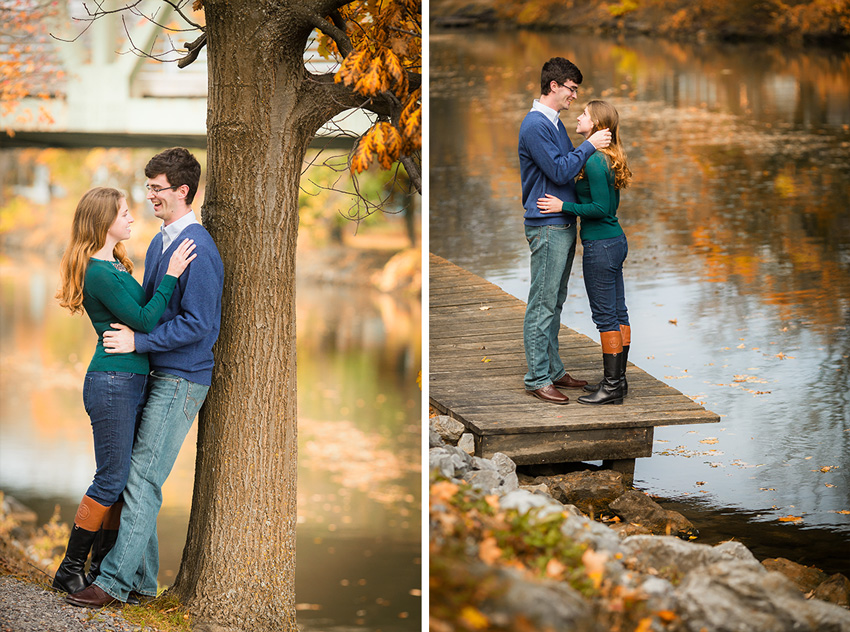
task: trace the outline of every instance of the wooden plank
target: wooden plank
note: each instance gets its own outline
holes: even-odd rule
[[[476,452],[485,457],[491,457],[498,452],[504,453],[519,464],[572,462],[598,460],[619,460],[651,456],[652,452],[653,427],[642,428],[612,429],[597,429],[562,432],[550,432],[531,434],[512,434],[486,435],[476,439]]]

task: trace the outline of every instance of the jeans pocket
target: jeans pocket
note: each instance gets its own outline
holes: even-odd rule
[[[208,389],[206,386],[187,381],[187,393],[184,402],[184,414],[188,422],[192,421],[198,413],[205,399]]]
[[[107,374],[109,377],[115,380],[125,382],[130,381],[134,379],[135,373],[124,372],[108,371]]]
[[[86,413],[90,415],[91,407],[91,391],[93,383],[94,378],[90,375],[86,375],[84,379],[83,395],[83,399],[84,409]]]

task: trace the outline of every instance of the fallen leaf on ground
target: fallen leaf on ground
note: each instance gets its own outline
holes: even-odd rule
[[[502,550],[498,545],[495,538],[491,536],[482,540],[479,546],[479,558],[484,562],[491,565],[497,561],[502,555]]]
[[[597,589],[601,586],[603,576],[608,555],[602,551],[598,553],[592,549],[588,548],[582,556],[582,563],[584,564],[587,575]]]
[[[489,358],[485,357],[483,357],[481,361],[485,363],[493,361]]]
[[[491,307],[489,306],[482,306],[478,308],[482,311],[483,311],[491,309]]]

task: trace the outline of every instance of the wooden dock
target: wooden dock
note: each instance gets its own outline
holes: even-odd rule
[[[604,465],[624,473],[627,479],[633,478],[635,459],[652,455],[654,426],[719,422],[719,416],[696,403],[671,386],[662,383],[630,362],[628,368],[629,393],[622,405],[589,406],[576,403],[582,389],[561,389],[572,400],[566,405],[555,405],[536,399],[525,391],[523,380],[526,369],[522,331],[526,304],[481,278],[432,253],[429,274],[430,292],[429,321],[430,340],[429,401],[439,411],[461,421],[474,436],[476,456],[489,457],[500,451],[519,464],[556,463],[602,460]],[[561,356],[570,375],[594,383],[602,378],[600,345],[596,341],[561,324],[559,340]]]

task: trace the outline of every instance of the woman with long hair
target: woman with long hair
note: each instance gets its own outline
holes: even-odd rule
[[[133,220],[123,193],[114,188],[98,187],[86,192],[78,203],[73,220],[71,238],[60,265],[60,286],[56,296],[60,304],[74,314],[86,311],[98,336],[98,342],[84,381],[83,400],[92,425],[96,463],[94,478],[77,510],[65,555],[55,575],[53,587],[69,593],[81,591],[97,576],[100,563],[115,542],[122,503],[120,499],[128,477],[134,436],[146,398],[146,387],[149,368],[147,355],[138,353],[107,354],[103,346],[103,334],[114,323],[123,323],[138,331],[151,332],[164,311],[179,277],[196,255],[191,253],[195,247],[191,240],[184,240],[170,260],[168,271],[153,297],[147,302],[142,286],[132,277],[133,266],[122,242],[130,237]],[[83,572],[90,550],[92,557],[88,578]]]
[[[578,402],[584,404],[621,404],[628,390],[625,376],[631,333],[624,292],[623,267],[628,251],[627,240],[617,218],[620,190],[629,186],[632,175],[619,136],[619,118],[617,110],[607,102],[595,100],[589,102],[579,117],[576,131],[587,138],[598,130],[607,128],[611,133],[611,142],[608,147],[596,151],[587,161],[576,183],[577,203],[565,203],[550,194],[538,199],[538,206],[543,214],[567,211],[581,217],[580,235],[583,247],[583,268],[585,285],[592,313],[592,318],[600,333],[603,355],[603,379],[600,383],[583,387],[590,394],[578,397]]]

